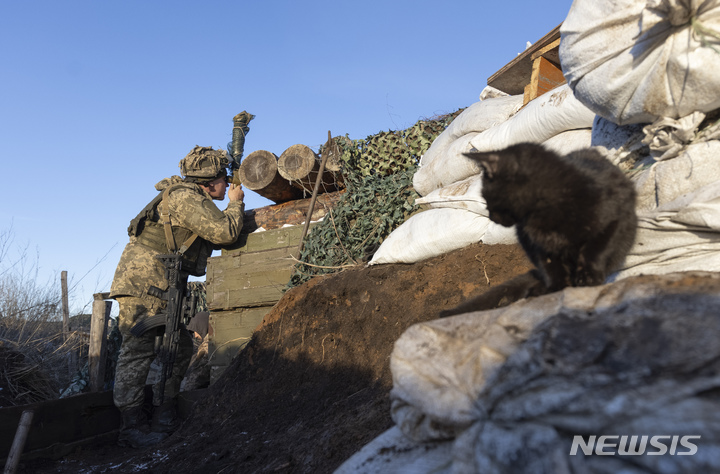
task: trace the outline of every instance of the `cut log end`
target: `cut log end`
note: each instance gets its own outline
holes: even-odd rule
[[[278,157],[269,151],[259,150],[248,155],[241,163],[238,173],[242,183],[246,188],[251,190],[264,197],[273,201],[278,204],[289,201],[302,198],[303,192],[290,184],[288,180],[282,177],[278,172]]]
[[[262,150],[258,150],[251,153],[242,161],[238,172],[243,185],[247,188],[255,191],[266,187],[274,180],[278,170],[278,157],[269,151]]]
[[[307,145],[297,144],[290,147],[284,151],[278,160],[278,168],[279,172],[284,178],[292,181],[305,179],[311,172],[319,167],[319,158]]]

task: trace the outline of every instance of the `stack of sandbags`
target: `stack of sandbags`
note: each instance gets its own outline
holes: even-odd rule
[[[595,114],[575,99],[567,86],[561,86],[522,106],[523,96],[490,97],[474,104],[461,113],[435,141],[421,159],[420,166],[413,179],[413,187],[423,197],[415,202],[431,208],[413,216],[390,235],[383,243],[370,263],[410,263],[428,258],[480,241],[491,244],[516,242],[514,229],[505,228],[490,221],[481,194],[481,178],[479,164],[463,155],[473,148],[479,151],[493,151],[524,142],[542,143],[550,149],[562,154],[590,146],[592,133],[591,129]]]
[[[716,110],[720,105],[720,37],[713,31],[720,31],[720,1],[695,2],[671,0],[640,1],[636,0],[576,0],[561,28],[560,58],[565,76],[576,97],[599,116],[594,125],[592,145],[604,147],[612,160],[621,166],[630,162],[638,195],[637,206],[639,225],[636,242],[619,277],[646,273],[663,273],[687,270],[720,271],[720,144]]]

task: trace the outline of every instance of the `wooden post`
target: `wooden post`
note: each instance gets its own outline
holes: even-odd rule
[[[34,415],[34,411],[30,410],[26,410],[22,412],[14,440],[7,458],[4,470],[4,474],[15,474],[27,439]]]
[[[308,231],[319,189],[326,163],[330,154],[326,153],[323,157],[318,171],[312,196],[301,236],[301,240],[298,249],[298,253],[302,252],[304,244],[304,239]],[[331,141],[331,132],[328,130],[328,141]]]
[[[97,392],[102,391],[104,385],[105,367],[105,363],[107,348],[107,326],[112,304],[110,301],[104,301],[109,297],[109,293],[96,293],[94,297],[92,312],[90,335],[90,340],[88,354],[89,367],[90,387],[90,392]]]
[[[62,271],[61,274],[62,308],[63,316],[63,335],[62,339],[64,343],[67,343],[70,337],[69,316],[68,288],[67,281],[67,271]],[[72,377],[77,370],[77,355],[74,349],[70,348],[68,354],[69,356],[67,360],[68,366],[68,374]]]
[[[69,333],[69,311],[68,296],[67,275],[67,271],[61,271],[61,280],[62,302],[63,324],[63,341],[67,340]]]
[[[281,176],[278,171],[278,157],[269,151],[261,150],[257,150],[248,155],[242,162],[239,168],[238,173],[240,179],[245,187],[278,204],[302,198],[303,192]]]

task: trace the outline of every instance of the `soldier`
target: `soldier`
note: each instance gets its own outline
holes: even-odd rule
[[[119,302],[119,325],[123,338],[115,374],[114,402],[123,416],[118,442],[121,446],[148,447],[164,439],[180,425],[177,417],[176,400],[182,378],[191,359],[193,344],[189,332],[183,328],[172,372],[165,385],[163,404],[153,408],[152,425],[149,424],[143,408],[145,383],[151,364],[155,358],[154,345],[155,331],[149,331],[137,338],[130,333],[131,327],[141,319],[159,314],[165,309],[166,302],[147,293],[152,285],[164,290],[168,288],[164,264],[154,256],[175,251],[182,253],[182,277],[187,280],[188,275],[201,276],[205,274],[208,258],[214,250],[234,243],[239,236],[242,225],[244,206],[244,192],[240,186],[232,185],[228,191],[229,203],[225,211],[220,211],[212,201],[224,199],[227,187],[227,154],[222,150],[196,146],[179,164],[184,179],[177,176],[164,179],[154,186],[160,192],[131,222],[128,230],[130,241],[125,248],[117,267],[111,289],[111,296]]]

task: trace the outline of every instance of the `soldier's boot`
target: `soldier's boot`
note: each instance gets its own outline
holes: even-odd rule
[[[151,426],[153,432],[170,434],[177,430],[181,423],[177,410],[177,403],[175,399],[164,400],[160,406],[154,407]]]
[[[152,446],[162,441],[169,436],[165,433],[159,433],[150,431],[145,414],[144,413],[142,407],[135,407],[122,410],[122,424],[118,438],[118,445],[125,447],[140,448],[144,448]]]

